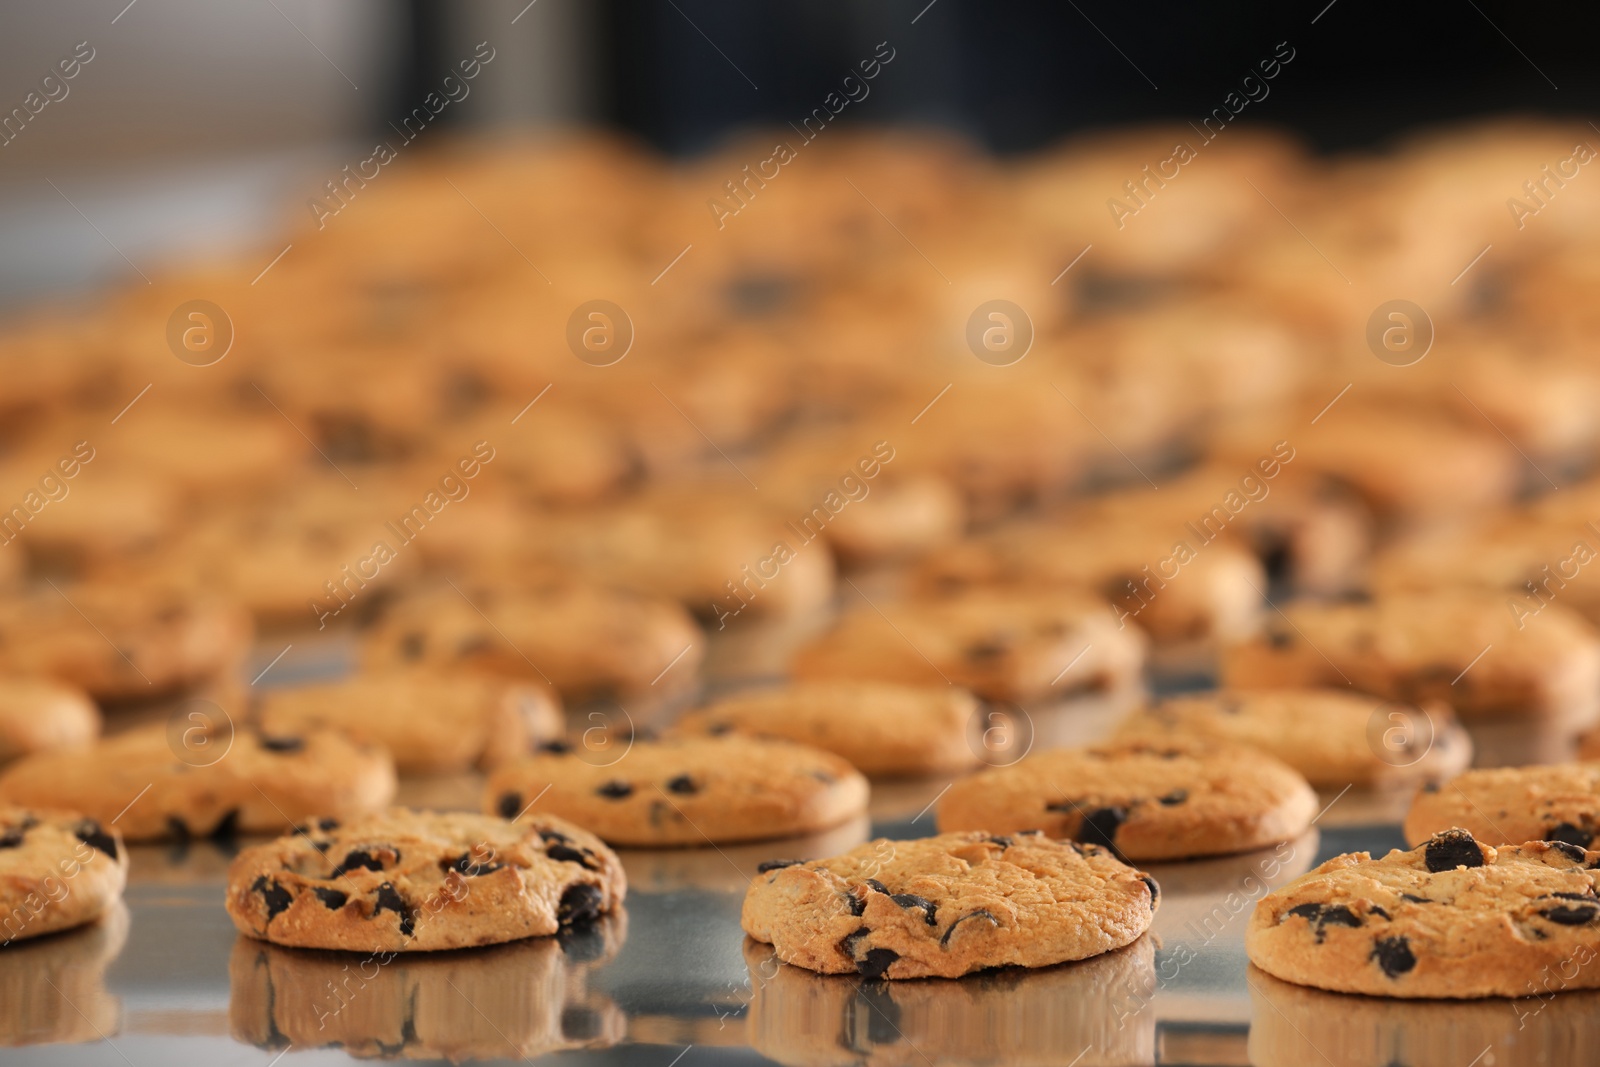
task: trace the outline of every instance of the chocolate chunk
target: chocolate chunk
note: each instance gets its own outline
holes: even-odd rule
[[[1147,875],[1142,875],[1141,880],[1146,884],[1150,891],[1150,905],[1152,912],[1156,909],[1160,894],[1159,885],[1155,880]]]
[[[551,859],[577,863],[585,869],[594,870],[598,869],[592,862],[592,854],[584,850],[576,849],[564,844],[553,844],[547,848],[546,853]]]
[[[1387,977],[1394,978],[1413,969],[1416,963],[1416,959],[1409,946],[1408,938],[1402,936],[1377,939],[1370,957],[1376,960]]]
[[[399,917],[399,929],[403,936],[410,937],[414,932],[414,919],[404,899],[389,881],[379,885],[376,890],[376,900],[373,913],[374,917],[386,910],[395,912]]]
[[[571,839],[563,833],[553,829],[544,828],[538,830],[539,835],[543,841],[548,842],[570,843]]]
[[[74,830],[75,837],[115,860],[120,857],[115,837],[105,831],[96,820],[86,819],[77,824]]]
[[[596,789],[596,793],[609,799],[620,799],[630,796],[635,790],[629,782],[613,780],[605,783]]]
[[[347,903],[348,897],[346,893],[335,889],[323,887],[312,887],[313,892],[322,904],[330,910],[337,910]]]
[[[874,979],[881,978],[892,964],[900,958],[898,953],[890,949],[884,948],[869,949],[864,957],[857,962],[858,973],[865,978]]]
[[[1585,858],[1581,853],[1593,842],[1594,835],[1592,831],[1569,823],[1563,822],[1549,829],[1543,839],[1553,843],[1559,842],[1578,847],[1580,854],[1575,859],[1580,862]],[[1565,849],[1562,851],[1570,856],[1571,852]]]
[[[304,747],[305,743],[302,738],[294,737],[270,737],[263,735],[260,739],[260,744],[263,749],[274,753],[287,754],[301,751]]]
[[[871,931],[868,927],[862,926],[845,936],[839,943],[839,947],[842,953],[848,957],[854,959],[856,946],[861,939],[869,935]]]
[[[852,892],[847,892],[845,895],[846,902],[850,915],[859,917],[864,914],[865,906],[865,893],[859,896]]]
[[[16,848],[23,844],[25,835],[22,830],[14,828],[6,831],[3,835],[0,835],[0,849],[5,849]]]
[[[252,890],[260,894],[267,909],[267,918],[268,922],[287,909],[293,901],[289,891],[280,886],[276,881],[270,880],[264,875],[258,877],[252,885]]]
[[[1290,909],[1285,915],[1305,918],[1314,931],[1316,944],[1324,943],[1326,935],[1325,928],[1330,925],[1359,927],[1363,921],[1345,905],[1327,905],[1316,903],[1306,903]]]
[[[1177,789],[1157,799],[1159,803],[1165,806],[1172,806],[1182,803],[1188,799],[1189,794],[1187,790],[1183,789]]]
[[[1324,909],[1319,921],[1323,925],[1338,925],[1350,927],[1359,927],[1363,921],[1344,905],[1332,905]]]
[[[1544,909],[1539,912],[1543,917],[1554,923],[1571,926],[1587,925],[1600,919],[1600,903],[1582,903],[1571,905],[1562,905]]]
[[[453,870],[464,875],[471,877],[483,876],[503,868],[504,864],[486,862],[475,859],[471,852],[466,852],[452,861],[448,859],[440,861],[440,866],[447,870]]]
[[[940,940],[940,948],[946,948],[957,927],[962,923],[970,919],[977,918],[987,919],[994,927],[999,928],[999,920],[987,910],[979,909],[957,918],[945,931]]]
[[[570,742],[560,739],[556,739],[541,743],[536,747],[539,752],[558,755],[570,754],[573,750]]]
[[[688,774],[676,776],[667,782],[666,788],[669,792],[680,795],[691,795],[697,793],[700,787]]]
[[[1414,903],[1436,903],[1432,899],[1404,892],[1400,894],[1402,900]]]
[[[1463,867],[1480,867],[1485,864],[1481,848],[1469,832],[1460,829],[1445,831],[1435,835],[1424,848],[1425,865],[1430,872],[1437,873]]]
[[[329,877],[334,878],[341,877],[352,870],[363,869],[374,871],[382,871],[384,867],[382,861],[365,850],[351,850],[346,855],[341,863],[336,866]]]
[[[580,926],[592,923],[602,914],[604,895],[600,888],[589,884],[577,883],[568,887],[561,896],[557,911],[560,924],[564,926]]]
[[[884,883],[878,880],[869,878],[865,880],[865,884],[874,890],[885,895],[891,895],[889,890]]]
[[[509,819],[515,818],[523,809],[521,793],[509,792],[501,795],[497,801],[497,811],[501,817]]]
[[[921,908],[925,910],[925,921],[928,926],[936,926],[936,910],[937,904],[915,894],[905,893],[890,896],[894,903],[903,908]]]
[[[757,869],[758,873],[765,873],[806,862],[802,860],[782,859],[773,859],[775,860],[764,861],[758,864]]]
[[[1114,839],[1118,829],[1128,817],[1128,808],[1114,806],[1091,810],[1085,813],[1076,836],[1085,843],[1100,845],[1109,849],[1115,849]]]
[[[1012,838],[1001,836],[993,836],[988,838],[989,842],[998,846],[1003,849],[1011,848],[1013,842]]]
[[[317,828],[321,831],[326,832],[330,832],[338,828],[340,824],[337,819],[324,817],[317,820]]]
[[[1386,920],[1390,920],[1391,916],[1386,910],[1379,906],[1374,904],[1369,906],[1368,913],[1379,916]]]

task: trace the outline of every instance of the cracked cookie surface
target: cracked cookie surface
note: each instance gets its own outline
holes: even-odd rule
[[[1424,787],[1414,799],[1403,824],[1406,841],[1417,845],[1434,834],[1455,827],[1464,828],[1480,841],[1497,845],[1539,841],[1562,841],[1587,849],[1600,831],[1600,761],[1567,764],[1487,768],[1468,771],[1436,787]]]

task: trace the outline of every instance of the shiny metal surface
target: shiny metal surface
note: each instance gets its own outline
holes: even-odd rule
[[[100,926],[0,951],[0,1064],[98,1064],[339,1064],[377,1057],[416,1061],[525,1060],[688,1067],[771,1062],[799,1065],[1103,1064],[1485,1065],[1581,1063],[1600,1035],[1600,994],[1567,994],[1544,1001],[1404,1004],[1289,987],[1249,968],[1241,943],[1250,908],[1261,895],[1334,854],[1402,846],[1397,824],[1407,797],[1350,791],[1323,797],[1327,806],[1311,833],[1275,849],[1223,859],[1149,866],[1163,890],[1152,933],[1119,953],[1038,972],[990,972],[957,981],[868,982],[781,966],[739,930],[739,908],[746,885],[764,858],[825,855],[876,835],[907,838],[933,832],[931,806],[949,780],[877,783],[870,819],[811,838],[716,849],[621,850],[630,880],[626,913],[589,934],[463,952],[402,957],[382,966],[359,956],[280,949],[237,936],[222,907],[225,868],[234,847],[209,842],[135,848],[125,911]],[[1030,712],[1035,744],[1090,739],[1116,714],[1110,701],[1082,701]],[[401,802],[447,807],[473,807],[478,782],[466,777],[405,782]],[[338,670],[337,649],[298,647],[278,678]]]

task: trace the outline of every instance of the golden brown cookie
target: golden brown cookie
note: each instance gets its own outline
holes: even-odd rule
[[[120,833],[97,820],[70,811],[6,805],[0,808],[0,946],[94,922],[118,904],[127,879],[128,857]]]
[[[1530,841],[1563,841],[1587,849],[1600,829],[1600,761],[1519,767],[1500,767],[1469,770],[1444,782],[1425,785],[1414,799],[1404,821],[1405,838],[1414,845],[1452,827],[1466,828],[1479,841],[1500,846]]]
[[[90,743],[100,734],[101,722],[99,711],[83,692],[70,685],[45,679],[12,678],[0,680],[0,763],[36,752],[59,748],[79,747]]]

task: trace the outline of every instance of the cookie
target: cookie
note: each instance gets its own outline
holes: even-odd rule
[[[1025,971],[1010,969],[970,975],[960,982],[933,981],[893,982],[826,975],[781,963],[771,946],[746,937],[744,946],[749,988],[737,990],[734,1010],[747,1001],[744,1034],[750,1046],[767,1058],[794,1067],[915,1067],[926,1054],[932,1062],[957,1067],[1001,1063],[1032,1067],[1066,1064],[1081,1056],[1077,1067],[1155,1063],[1156,1013],[1139,1011],[1157,985],[1154,939],[1142,936],[1129,945],[1074,963]],[[1021,1020],[1050,1020],[1046,1025],[1019,1025]]]
[[[1264,752],[1242,746],[1173,739],[1140,739],[1084,748],[1060,748],[1036,753],[1013,765],[990,769],[956,782],[937,804],[940,831],[984,829],[998,834],[1036,828],[1050,836],[1105,846],[1134,861],[1152,861],[1242,852],[1290,840],[1306,830],[1317,810],[1317,795],[1297,772]]]
[[[362,662],[372,671],[412,666],[442,670],[465,668],[551,684],[565,700],[578,701],[590,697],[668,692],[691,686],[704,652],[704,636],[679,604],[570,581],[555,580],[519,587],[491,589],[471,584],[427,590],[400,598],[383,609],[376,623],[362,633]]]
[[[657,741],[636,739],[620,754],[598,764],[585,761],[588,753],[570,749],[546,752],[493,772],[484,793],[484,810],[509,817],[529,806],[575,821],[611,844],[692,846],[802,834],[829,828],[865,811],[868,782],[847,761],[831,753],[783,741],[731,736],[674,738]]]
[[[129,921],[128,909],[118,898],[94,923],[61,935],[35,941],[17,941],[0,950],[0,1002],[7,1004],[7,1013],[0,1021],[0,1048],[41,1044],[102,1042],[119,1027],[122,1016],[122,1000],[107,988],[107,970],[117,961],[127,940]]]
[[[252,937],[294,947],[389,953],[466,948],[553,934],[565,927],[580,927],[618,909],[627,889],[618,858],[593,835],[565,821],[540,813],[526,813],[516,820],[463,813],[430,813],[397,808],[347,821],[317,818],[292,834],[243,850],[229,867],[226,907],[238,930]]]
[[[520,684],[481,672],[412,670],[361,674],[335,683],[269,690],[260,695],[254,722],[262,732],[271,736],[298,735],[321,728],[334,729],[358,742],[375,744],[388,750],[401,773],[434,773],[493,767],[530,753],[535,742],[557,737],[564,726],[558,699],[541,685]]]
[[[1135,626],[1120,627],[1108,604],[1074,594],[1016,590],[976,590],[945,598],[926,598],[868,603],[845,615],[833,628],[801,647],[793,662],[793,675],[800,680],[853,679],[922,686],[955,685],[992,700],[1023,700],[1087,689],[1121,689],[1137,683],[1148,642]]]
[[[1289,605],[1278,617],[1269,619],[1261,638],[1223,650],[1220,683],[1228,688],[1347,686],[1388,699],[1418,704],[1435,699],[1448,703],[1462,719],[1525,718],[1586,722],[1593,718],[1600,695],[1600,637],[1590,624],[1558,603],[1546,605],[1535,624],[1520,627],[1503,594],[1460,590],[1385,596],[1363,603]]]
[[[691,735],[737,734],[785,739],[835,753],[869,776],[887,777],[932,774],[967,770],[978,761],[968,736],[980,705],[969,692],[951,687],[916,687],[871,682],[817,681],[739,693],[683,715],[673,729]]]
[[[119,831],[100,821],[67,810],[0,805],[0,946],[94,922],[119,902],[127,879],[128,856]]]
[[[1473,742],[1445,704],[1434,701],[1421,708],[1339,689],[1276,689],[1197,693],[1172,697],[1129,715],[1117,725],[1115,736],[1158,744],[1167,739],[1189,739],[1246,745],[1265,751],[1302,774],[1313,785],[1337,790],[1353,784],[1367,786],[1424,779],[1438,780],[1466,769],[1472,760]]]
[[[238,667],[248,650],[252,630],[247,613],[228,601],[141,582],[97,584],[60,584],[33,589],[0,605],[0,674],[49,677],[80,687],[97,700],[147,699],[170,694],[197,685]]]
[[[564,929],[559,936],[533,938],[456,953],[378,954],[364,959],[347,953],[283,948],[250,938],[237,938],[229,960],[229,1023],[233,1038],[268,1050],[338,1047],[354,1057],[450,1060],[526,1058],[566,1049],[617,1045],[626,1035],[626,1016],[606,995],[588,989],[588,973],[616,955],[625,933],[625,912],[617,911],[580,930]]]
[[[382,808],[392,799],[396,785],[393,763],[383,750],[361,746],[330,730],[312,731],[296,735],[271,736],[223,722],[207,724],[202,710],[192,727],[177,717],[172,724],[134,728],[84,749],[39,753],[16,762],[0,774],[0,799],[17,805],[73,808],[108,825],[115,818],[118,830],[132,841],[285,831],[297,820],[316,814],[346,819]]]
[[[1040,967],[1096,956],[1132,943],[1148,929],[1160,895],[1154,880],[1100,848],[1053,841],[1035,832],[1002,837],[971,831],[911,841],[875,840],[830,860],[776,862],[750,884],[740,916],[745,933],[772,946],[781,961],[828,974],[855,972],[869,978],[955,977],[996,966]]]
[[[99,711],[83,692],[70,685],[44,679],[11,678],[0,680],[0,763],[36,752],[59,748],[79,747],[90,743],[100,734],[101,722]]]
[[[1586,849],[1600,831],[1600,762],[1472,769],[1439,785],[1425,786],[1414,798],[1403,825],[1406,840],[1415,844],[1452,827],[1466,828],[1479,841],[1500,845],[1537,841],[1563,841]]]
[[[1338,856],[1258,902],[1246,930],[1245,947],[1252,964],[1283,980],[1333,991],[1391,997],[1452,999],[1525,996],[1540,992],[1551,975],[1559,974],[1557,988],[1578,989],[1600,986],[1600,972],[1581,966],[1600,952],[1600,899],[1595,893],[1600,854],[1565,842],[1538,842],[1496,847],[1479,843],[1465,830],[1451,829],[1408,851],[1395,850],[1378,860],[1363,852]]]

